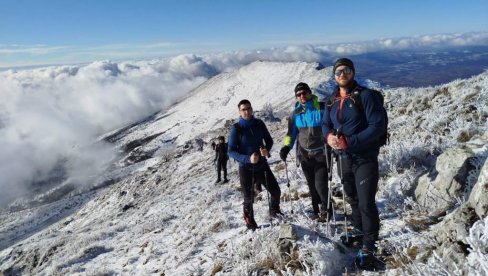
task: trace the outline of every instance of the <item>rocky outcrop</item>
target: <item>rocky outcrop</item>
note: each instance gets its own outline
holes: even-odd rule
[[[462,198],[462,193],[466,185],[466,179],[471,168],[470,161],[474,154],[469,148],[454,148],[446,151],[439,156],[434,167],[430,171],[419,178],[417,187],[415,190],[415,195],[419,204],[427,209],[433,214],[445,212],[455,204],[458,198]]]
[[[451,195],[459,194],[458,195],[464,194],[469,198],[457,208],[444,217],[442,221],[432,227],[431,237],[437,244],[436,253],[448,267],[449,271],[457,271],[462,275],[467,275],[469,268],[466,264],[466,258],[471,251],[469,239],[473,225],[478,221],[487,217],[488,213],[488,164],[487,160],[488,140],[488,135],[486,134],[481,137],[474,138],[469,142],[459,147],[448,151],[444,154],[440,156],[436,165],[436,169],[442,169],[434,180],[429,182],[425,181],[421,184],[419,180],[419,185],[425,185],[421,188],[417,187],[416,193],[422,189],[431,188],[438,195],[443,191],[445,201],[453,203],[455,198],[448,198],[448,191],[453,193]],[[448,207],[440,200],[438,205],[424,205],[432,208],[441,206]],[[465,164],[468,159],[470,164],[467,173]],[[448,187],[454,186],[458,188],[449,190]],[[440,179],[446,182],[443,187]],[[420,199],[427,199],[421,196]],[[464,186],[459,184],[464,182]],[[422,190],[426,193],[430,191]],[[448,168],[452,169],[449,173]],[[461,176],[465,178],[458,178]]]
[[[474,209],[477,215],[480,219],[485,218],[488,214],[488,162],[485,161],[481,169],[479,174],[478,179],[472,190],[469,198],[467,203],[470,207]]]

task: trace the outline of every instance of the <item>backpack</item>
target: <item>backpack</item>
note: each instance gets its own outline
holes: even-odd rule
[[[360,95],[361,91],[365,89],[369,89],[372,93],[375,98],[380,100],[385,124],[384,127],[384,131],[379,138],[379,147],[389,144],[390,133],[388,131],[388,115],[386,110],[384,106],[384,97],[382,93],[380,91],[363,87],[358,85],[356,89],[352,92],[351,96],[357,107],[361,112],[364,112],[364,109]]]
[[[233,125],[236,131],[235,134],[237,138],[240,138],[241,127],[239,123],[240,122],[237,122]],[[261,119],[255,118],[256,122],[256,126],[262,129],[266,128],[264,123]],[[235,140],[238,142],[240,139]]]

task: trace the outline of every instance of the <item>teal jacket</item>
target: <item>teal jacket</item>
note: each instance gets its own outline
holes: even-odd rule
[[[324,141],[323,143],[324,136],[322,132],[322,123],[325,106],[324,102],[319,102],[317,95],[312,95],[312,99],[302,105],[300,102],[296,102],[295,107],[288,120],[288,130],[284,140],[284,145],[293,148],[296,139],[298,138],[298,144],[303,148],[307,150],[316,150],[324,148]]]

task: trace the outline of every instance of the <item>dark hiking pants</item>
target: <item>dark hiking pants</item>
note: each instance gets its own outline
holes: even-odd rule
[[[217,180],[220,181],[221,179],[221,171],[223,170],[224,181],[225,180],[227,179],[227,160],[217,160],[217,176],[218,176]]]
[[[244,213],[252,214],[253,210],[252,205],[254,201],[254,193],[255,193],[252,181],[254,180],[254,183],[259,183],[263,185],[268,191],[271,195],[270,200],[270,210],[279,210],[279,203],[281,192],[279,186],[275,177],[268,165],[266,164],[264,168],[259,171],[253,171],[243,167],[239,167],[239,172],[240,182],[243,194],[244,200],[243,204],[244,208]]]
[[[341,159],[342,161],[342,174],[344,186],[344,190],[352,209],[352,225],[364,233],[363,245],[369,249],[374,249],[378,236],[380,225],[379,215],[375,200],[375,196],[377,191],[379,177],[378,174],[378,161],[377,156],[367,157],[342,153],[337,159],[339,177],[341,174]]]
[[[301,162],[300,163],[308,185],[312,200],[312,205],[314,213],[318,214],[320,210],[319,208],[319,204],[322,204],[323,211],[325,211],[327,205],[328,197],[328,172],[326,158],[322,151],[314,154],[308,153],[304,150],[302,150]]]

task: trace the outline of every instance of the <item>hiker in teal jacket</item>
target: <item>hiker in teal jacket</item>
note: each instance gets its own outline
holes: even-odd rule
[[[280,151],[280,157],[284,162],[287,156],[297,139],[297,159],[300,163],[308,185],[311,194],[313,213],[310,218],[322,221],[331,220],[331,209],[327,207],[328,203],[327,154],[327,150],[323,140],[322,121],[324,110],[324,103],[318,101],[317,96],[312,94],[310,87],[305,83],[299,83],[295,88],[295,95],[297,99],[294,110],[289,117],[288,124],[288,131],[284,141],[284,145]]]

